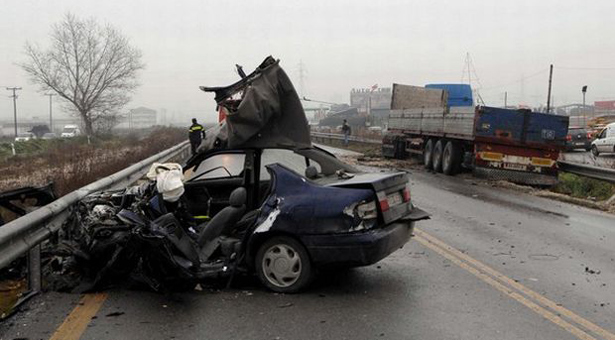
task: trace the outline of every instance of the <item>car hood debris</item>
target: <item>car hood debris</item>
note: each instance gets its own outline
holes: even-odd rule
[[[205,151],[215,148],[239,148],[247,146],[257,148],[277,147],[298,148],[311,147],[309,125],[299,98],[288,76],[280,66],[279,61],[269,56],[259,65],[255,71],[233,84],[225,87],[200,87],[202,91],[215,93],[215,99],[219,107],[227,117],[218,127],[209,132],[199,151]]]

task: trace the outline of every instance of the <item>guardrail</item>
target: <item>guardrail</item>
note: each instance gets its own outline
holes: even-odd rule
[[[615,170],[607,168],[568,162],[562,161],[558,161],[558,165],[560,170],[567,172],[573,173],[582,176],[602,180],[612,182],[610,183],[615,183]]]
[[[69,214],[69,208],[83,198],[94,192],[124,187],[143,177],[153,162],[163,162],[176,157],[187,158],[190,153],[188,140],[139,162],[134,164],[127,168],[74,191],[56,200],[51,203],[6,224],[0,227],[0,268],[3,268],[22,255],[28,253],[28,281],[29,289],[33,291],[40,291],[42,285],[41,278],[40,243],[47,239],[62,226]]]
[[[311,132],[311,136],[314,138],[328,139],[333,140],[344,140],[344,134],[327,133],[315,132]],[[373,139],[350,135],[348,138],[349,142],[361,143],[370,144],[382,144],[382,139]]]

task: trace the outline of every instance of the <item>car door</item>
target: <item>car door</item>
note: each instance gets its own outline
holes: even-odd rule
[[[605,148],[606,136],[607,129],[603,129],[598,135],[596,138],[595,143],[596,147],[599,152],[605,152],[606,146]]]
[[[608,126],[606,130],[606,136],[604,146],[604,152],[615,152],[615,126]]]

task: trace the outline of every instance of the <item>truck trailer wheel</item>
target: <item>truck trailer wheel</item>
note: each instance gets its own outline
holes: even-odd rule
[[[442,158],[444,146],[444,141],[441,139],[435,143],[433,150],[432,162],[433,164],[433,170],[437,172],[442,172]]]
[[[425,169],[431,170],[433,165],[432,159],[433,149],[434,144],[433,139],[430,139],[426,142],[423,153],[423,157],[424,165]]]
[[[461,149],[458,143],[452,141],[448,141],[445,146],[443,151],[442,160],[442,169],[444,174],[449,175],[455,175],[459,170],[461,159]]]

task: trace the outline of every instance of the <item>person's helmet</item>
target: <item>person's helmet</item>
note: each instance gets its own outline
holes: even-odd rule
[[[196,124],[197,123],[197,119],[196,118],[192,118],[192,123]]]

